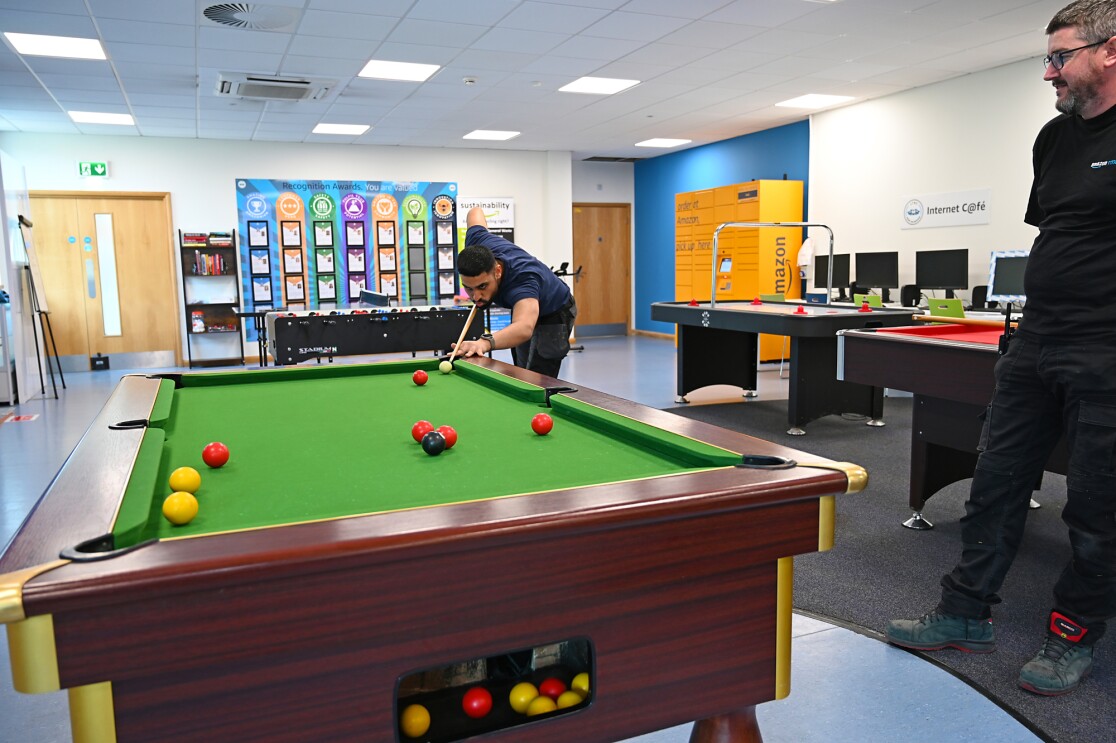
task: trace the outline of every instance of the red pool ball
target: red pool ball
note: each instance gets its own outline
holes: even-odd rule
[[[546,679],[539,684],[539,691],[541,695],[549,697],[555,700],[564,692],[567,690],[566,684],[559,679],[551,677]]]
[[[546,435],[553,429],[553,420],[548,414],[540,413],[533,417],[531,424],[532,430],[539,435]]]
[[[218,442],[212,442],[205,446],[202,453],[203,462],[208,466],[212,468],[217,468],[222,466],[228,461],[230,453],[228,447],[222,443]]]
[[[414,384],[420,386],[425,385],[428,380],[428,375],[425,371],[420,369],[415,371],[412,377]]]
[[[493,702],[492,697],[489,691],[482,687],[473,687],[464,694],[462,701],[462,708],[467,715],[472,718],[481,718],[487,715],[491,711]]]
[[[414,424],[411,430],[411,434],[415,441],[420,443],[423,437],[427,433],[434,430],[434,426],[431,422],[424,420],[420,420]]]
[[[435,430],[444,436],[446,443],[445,448],[448,449],[452,448],[457,441],[458,436],[454,428],[448,425],[443,425],[436,428]]]

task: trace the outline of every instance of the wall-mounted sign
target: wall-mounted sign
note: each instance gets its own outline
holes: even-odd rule
[[[985,224],[990,223],[991,193],[990,188],[980,190],[920,195],[903,198],[900,228],[907,229]]]
[[[109,177],[108,162],[86,161],[80,161],[78,164],[79,175],[85,177]]]

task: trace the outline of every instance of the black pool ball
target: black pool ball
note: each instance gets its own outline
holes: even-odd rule
[[[444,435],[437,431],[431,431],[422,436],[421,444],[424,451],[431,456],[435,456],[443,452],[446,447],[446,439]]]

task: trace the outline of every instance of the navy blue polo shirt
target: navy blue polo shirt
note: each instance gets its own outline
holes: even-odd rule
[[[540,317],[556,312],[566,306],[572,298],[569,286],[539,260],[515,244],[479,225],[473,225],[466,233],[465,246],[480,245],[488,248],[503,265],[499,288],[492,300],[495,305],[511,309],[520,300],[530,298],[538,299]]]

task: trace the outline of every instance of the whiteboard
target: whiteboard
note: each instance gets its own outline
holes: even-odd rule
[[[45,288],[36,252],[34,248],[31,227],[20,214],[20,228],[31,273],[32,286],[38,305],[38,311],[48,312]]]

